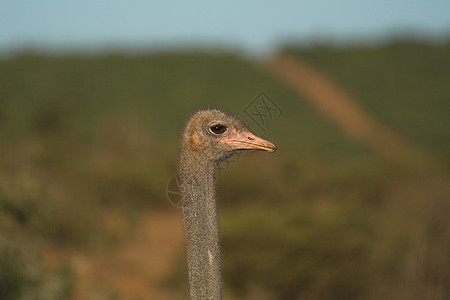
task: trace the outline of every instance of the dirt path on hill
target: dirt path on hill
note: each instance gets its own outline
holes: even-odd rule
[[[54,265],[69,264],[74,271],[75,281],[74,299],[78,300],[93,299],[159,299],[163,300],[178,299],[179,297],[162,284],[171,271],[184,248],[184,240],[181,213],[176,209],[168,211],[156,212],[143,217],[130,240],[116,247],[103,255],[84,253],[71,253],[54,251],[47,251],[47,265],[52,264],[52,259]]]
[[[319,110],[322,114],[331,119],[346,133],[360,143],[369,147],[384,157],[393,158],[401,158],[412,154],[412,149],[408,143],[404,139],[382,124],[378,122],[362,110],[352,98],[335,84],[332,80],[311,66],[303,62],[298,58],[288,54],[280,54],[271,60],[267,66],[268,70],[279,78]]]

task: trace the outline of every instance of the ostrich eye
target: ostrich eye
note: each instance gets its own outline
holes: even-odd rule
[[[215,124],[210,126],[210,130],[213,134],[217,134],[218,135],[223,134],[227,131],[227,127],[225,125],[219,124]]]

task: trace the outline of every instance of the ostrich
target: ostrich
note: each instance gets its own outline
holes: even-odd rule
[[[211,299],[215,300],[222,299],[221,263],[219,239],[219,230],[215,196],[215,169],[219,163],[241,150],[258,150],[273,152],[277,149],[275,145],[252,134],[246,126],[239,119],[229,116],[218,110],[205,110],[195,113],[188,122],[182,140],[179,171],[180,175],[180,188],[182,200],[181,204],[186,244],[190,291],[190,299]]]

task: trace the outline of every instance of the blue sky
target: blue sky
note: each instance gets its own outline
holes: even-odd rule
[[[253,52],[267,51],[275,47],[282,41],[287,39],[303,41],[319,37],[329,37],[339,41],[381,38],[398,31],[419,32],[426,36],[448,36],[450,32],[450,0],[332,0],[292,1],[227,1],[219,2],[203,0],[199,1],[162,1],[80,0],[76,1],[50,0],[29,1],[23,0],[0,0],[0,52],[7,52],[19,47],[30,46],[47,49],[92,49],[118,46],[123,48],[144,47],[171,47],[189,45],[228,47]]]

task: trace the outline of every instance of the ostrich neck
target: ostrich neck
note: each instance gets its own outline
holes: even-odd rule
[[[201,158],[190,155],[182,155],[180,163],[180,171],[182,203],[182,211],[186,244],[190,289],[190,296],[192,300],[203,299],[210,299],[217,300],[222,299],[222,290],[221,267],[220,253],[219,230],[215,196],[215,182],[214,175],[216,164],[210,163],[205,163]]]

